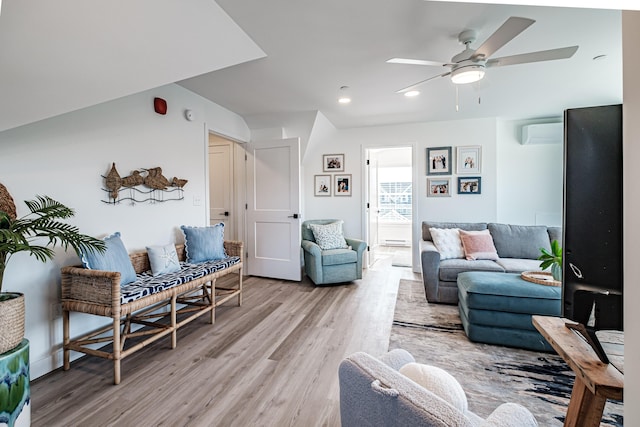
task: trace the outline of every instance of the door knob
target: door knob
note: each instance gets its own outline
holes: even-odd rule
[[[229,216],[229,212],[228,211],[224,211],[226,212],[220,214],[218,214],[222,216],[222,215],[227,217]]]
[[[288,218],[292,218],[296,219],[300,216],[296,213],[292,214],[294,215],[288,216]]]

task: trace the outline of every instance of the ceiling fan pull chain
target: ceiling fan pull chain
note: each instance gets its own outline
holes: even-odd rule
[[[457,84],[455,87],[455,106],[456,112],[459,112],[459,92]]]

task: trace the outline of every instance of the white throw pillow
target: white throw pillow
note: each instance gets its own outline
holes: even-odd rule
[[[456,408],[463,413],[466,413],[468,409],[468,404],[466,396],[461,386],[453,376],[444,370],[434,366],[421,364],[413,362],[405,365],[400,368],[399,372],[424,388],[428,390],[444,400]]]
[[[442,260],[446,259],[461,258],[465,258],[464,249],[460,237],[458,228],[428,228],[433,241],[440,254]]]
[[[308,227],[312,232],[317,243],[322,250],[338,249],[349,248],[343,235],[342,227],[343,221],[341,220],[327,224],[309,224]]]

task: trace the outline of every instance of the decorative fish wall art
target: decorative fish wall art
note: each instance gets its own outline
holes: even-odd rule
[[[184,200],[183,188],[189,180],[174,177],[171,181],[163,175],[161,167],[155,167],[147,169],[143,168],[132,171],[130,175],[122,178],[118,172],[115,163],[114,162],[106,176],[102,176],[105,181],[103,190],[107,195],[107,199],[102,202],[113,204],[128,200],[134,203],[152,202],[151,203],[173,200]]]

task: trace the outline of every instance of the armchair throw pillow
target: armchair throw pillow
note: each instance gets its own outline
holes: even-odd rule
[[[443,369],[433,366],[412,362],[400,367],[399,372],[419,385],[433,393],[460,411],[466,413],[468,409],[468,403],[466,395],[462,387],[454,377]]]
[[[327,224],[309,224],[308,226],[311,230],[317,243],[322,250],[338,249],[349,248],[344,237],[342,228],[343,222],[342,220]]]

